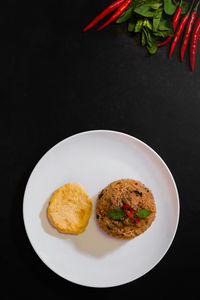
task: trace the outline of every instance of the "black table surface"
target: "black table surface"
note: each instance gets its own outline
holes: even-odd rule
[[[200,155],[200,43],[198,47],[195,72],[190,71],[188,52],[184,62],[180,63],[179,53],[180,43],[172,58],[168,59],[168,46],[160,49],[156,55],[150,56],[140,45],[139,39],[127,33],[126,25],[111,25],[106,29],[98,33],[94,30],[82,34],[81,29],[111,1],[100,0],[68,1],[17,1],[11,0],[1,5],[0,15],[1,29],[1,157],[1,207],[0,211],[1,225],[1,268],[3,276],[3,288],[9,297],[13,293],[17,299],[23,297],[43,297],[65,299],[70,295],[77,296],[80,291],[87,297],[145,297],[151,294],[160,299],[173,296],[174,291],[179,291],[191,296],[197,292],[200,262],[199,255],[200,202],[198,192]],[[32,169],[44,153],[61,140],[76,133],[96,129],[106,129],[115,130],[129,134],[145,142],[161,156],[171,170],[178,188],[180,199],[180,220],[176,236],[169,250],[162,260],[148,273],[135,281],[115,288],[91,288],[77,285],[60,277],[43,264],[31,246],[25,231],[22,214],[23,196],[26,184]]]

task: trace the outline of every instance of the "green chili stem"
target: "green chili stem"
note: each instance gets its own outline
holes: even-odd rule
[[[193,10],[195,12],[197,12],[198,7],[200,3],[200,0],[199,0],[195,6]]]
[[[193,0],[192,4],[191,4],[190,8],[187,13],[188,17],[189,16],[192,10],[194,4],[196,0]]]

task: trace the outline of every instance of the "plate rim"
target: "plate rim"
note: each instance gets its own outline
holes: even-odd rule
[[[43,263],[52,271],[57,275],[65,280],[78,285],[86,287],[95,288],[110,288],[124,285],[132,282],[142,277],[148,273],[157,266],[166,254],[171,246],[176,235],[180,219],[180,199],[178,189],[174,178],[169,168],[165,162],[159,154],[152,148],[147,144],[138,138],[126,133],[114,130],[100,129],[93,130],[89,130],[76,133],[69,136],[63,139],[55,144],[44,153],[34,166],[27,180],[24,192],[22,210],[24,226],[26,234],[31,245],[34,251]],[[78,136],[89,134],[93,133],[113,133],[127,137],[132,139],[141,144],[151,152],[159,159],[166,169],[169,175],[174,187],[176,196],[177,208],[177,215],[176,222],[173,234],[168,245],[165,250],[162,254],[160,258],[146,271],[137,277],[131,280],[117,284],[107,285],[105,286],[79,283],[78,281],[72,280],[65,277],[57,272],[53,267],[48,265],[39,254],[36,249],[36,247],[31,239],[29,235],[27,226],[26,222],[25,209],[25,200],[28,188],[32,175],[42,159],[51,151],[58,147],[67,140],[70,140]]]

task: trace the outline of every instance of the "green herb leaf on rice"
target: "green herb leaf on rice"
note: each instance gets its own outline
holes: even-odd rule
[[[137,211],[137,213],[136,213],[139,218],[145,218],[149,216],[152,212],[150,210],[144,209],[140,209],[142,210]]]
[[[106,215],[116,220],[118,220],[124,217],[125,215],[126,217],[126,215],[125,211],[121,208],[117,208],[119,209],[115,209],[109,210],[106,214]]]
[[[124,217],[126,216],[126,214],[124,210],[125,209],[119,208],[117,209],[112,209],[107,212],[106,215],[110,217],[115,220],[119,220]],[[145,218],[149,216],[152,212],[150,210],[144,209],[142,209],[138,211],[137,210],[136,215],[140,218]],[[151,47],[153,47],[152,44]]]

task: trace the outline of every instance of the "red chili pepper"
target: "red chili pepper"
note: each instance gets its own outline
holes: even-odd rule
[[[96,25],[99,21],[112,12],[120,6],[125,0],[118,0],[114,2],[105,9],[95,18],[83,29],[84,32],[90,29]]]
[[[182,19],[179,25],[172,42],[170,50],[169,57],[170,58],[173,52],[178,41],[180,36],[184,29],[187,22],[192,9],[193,5],[195,1],[196,0],[193,0],[192,5],[190,7],[189,11],[187,13]]]
[[[158,47],[161,47],[169,43],[172,37],[173,36],[170,36],[162,42],[158,44]]]
[[[140,219],[137,215],[135,211],[127,204],[124,204],[123,207],[124,210],[127,215],[131,218],[137,223],[141,220]]]
[[[190,63],[192,70],[193,71],[194,71],[195,61],[195,54],[196,56],[197,46],[198,42],[200,33],[200,17],[198,17],[195,22],[192,33],[191,37],[190,46]]]
[[[182,45],[181,50],[181,61],[183,61],[185,52],[187,47],[190,35],[192,30],[193,24],[195,20],[197,13],[198,6],[200,2],[200,1],[198,1],[193,10],[188,21],[185,32]]]
[[[181,4],[182,6],[182,1],[181,1],[178,8],[176,10],[173,17],[172,22],[174,30],[176,30],[177,25],[181,15],[182,9]],[[159,47],[163,46],[169,43],[172,38],[172,36],[170,36],[162,42],[158,44],[158,48]]]
[[[125,0],[125,1],[114,13],[104,24],[97,29],[97,31],[99,31],[106,27],[107,26],[112,22],[116,20],[126,9],[130,4],[133,1],[131,0]]]

